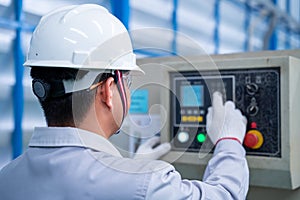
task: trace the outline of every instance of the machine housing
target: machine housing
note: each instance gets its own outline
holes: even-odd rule
[[[275,52],[248,53],[210,56],[173,57],[163,58],[148,58],[138,60],[138,64],[146,72],[146,76],[134,79],[134,89],[147,89],[149,93],[149,114],[160,114],[162,123],[161,142],[172,142],[172,151],[163,157],[164,160],[173,163],[177,170],[186,178],[201,180],[205,167],[212,155],[213,150],[212,145],[206,137],[206,132],[205,128],[207,109],[211,104],[211,94],[216,90],[220,91],[227,100],[232,100],[248,119],[247,131],[256,129],[263,135],[263,144],[258,148],[254,149],[245,147],[250,171],[250,185],[257,186],[291,189],[297,189],[300,185],[300,159],[299,155],[300,127],[299,119],[300,111],[298,100],[300,96],[300,66],[300,51],[279,51]],[[203,143],[199,142],[198,134],[201,133]],[[183,139],[183,143],[178,142],[178,138]],[[193,93],[202,95],[193,97]],[[184,132],[183,136],[179,137],[180,132]],[[185,137],[188,132],[188,139]]]

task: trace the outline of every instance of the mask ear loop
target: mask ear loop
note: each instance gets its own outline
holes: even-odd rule
[[[115,70],[114,73],[114,78],[120,95],[123,107],[123,115],[121,124],[123,123],[124,119],[127,114],[127,105],[128,105],[126,93],[124,83],[122,76],[122,72],[118,70]],[[115,133],[117,134],[121,131],[119,130]]]

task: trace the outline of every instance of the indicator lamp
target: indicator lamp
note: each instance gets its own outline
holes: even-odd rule
[[[206,139],[206,135],[203,133],[199,133],[197,136],[197,140],[199,143],[203,143]]]
[[[184,143],[188,141],[189,139],[189,134],[186,132],[183,131],[179,133],[178,134],[177,138],[179,142]]]

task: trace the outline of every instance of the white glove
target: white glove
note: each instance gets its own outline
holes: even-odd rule
[[[214,145],[221,139],[236,139],[242,144],[245,136],[247,120],[238,109],[235,108],[235,104],[231,101],[227,101],[223,106],[222,94],[216,91],[213,95],[212,107],[208,108],[208,113],[206,117],[206,121],[207,133]]]
[[[155,160],[159,158],[164,155],[170,151],[171,147],[170,143],[165,143],[161,144],[158,143],[160,142],[160,138],[157,136],[156,136],[149,139],[145,142],[139,146],[134,156],[134,159],[150,159]],[[153,147],[158,144],[159,144],[159,145],[153,148]]]

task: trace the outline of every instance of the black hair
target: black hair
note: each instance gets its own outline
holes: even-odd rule
[[[75,127],[75,123],[81,122],[86,114],[88,110],[94,101],[95,97],[95,90],[87,91],[89,90],[82,90],[71,93],[68,93],[64,95],[54,98],[48,98],[44,100],[39,99],[39,101],[43,110],[48,126],[70,126]],[[82,78],[87,72],[81,70],[69,68],[61,68],[39,67],[32,67],[30,74],[33,80],[38,79],[50,83],[54,81],[73,80]],[[100,80],[99,75],[95,81]]]

